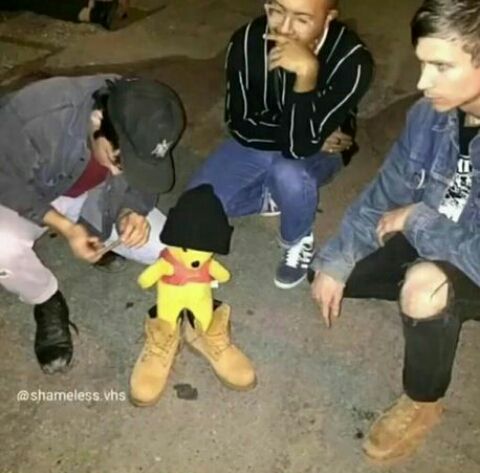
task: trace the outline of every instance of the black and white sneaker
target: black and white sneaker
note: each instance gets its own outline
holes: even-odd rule
[[[313,257],[314,247],[314,241],[313,234],[311,233],[304,237],[295,245],[284,250],[284,253],[281,261],[277,268],[274,282],[277,287],[284,289],[289,289],[295,287],[303,281],[307,275],[307,271]]]
[[[78,334],[76,326],[69,320],[69,310],[65,300],[61,292],[57,291],[52,297],[45,302],[34,306],[34,316],[37,326],[35,337],[34,347],[37,358],[41,368],[46,374],[50,374],[67,371],[71,362],[73,354],[73,345],[69,327],[71,324]]]

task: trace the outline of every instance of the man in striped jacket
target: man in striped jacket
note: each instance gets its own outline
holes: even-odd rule
[[[356,35],[336,19],[338,12],[338,0],[268,0],[265,5],[266,15],[252,21],[234,33],[227,50],[225,119],[231,135],[207,160],[192,179],[189,187],[210,182],[230,217],[271,213],[272,207],[280,213],[280,242],[285,251],[276,271],[274,282],[280,288],[292,288],[303,280],[312,257],[314,240],[312,231],[318,203],[318,189],[332,179],[349,160],[357,149],[354,141],[356,108],[371,82],[373,67],[371,55]]]

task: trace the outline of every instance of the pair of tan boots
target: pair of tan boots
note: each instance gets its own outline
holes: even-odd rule
[[[230,315],[231,309],[229,305],[222,303],[214,311],[212,321],[209,328],[205,331],[186,320],[183,324],[183,337],[186,343],[197,352],[207,359],[219,379],[229,388],[242,391],[252,389],[256,384],[256,377],[254,368],[250,360],[230,341]],[[135,364],[130,380],[130,398],[133,404],[140,406],[150,406],[156,403],[164,391],[182,336],[182,322],[180,317],[175,326],[157,317],[145,319],[145,344]]]

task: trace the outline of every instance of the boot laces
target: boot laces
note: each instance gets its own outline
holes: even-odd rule
[[[156,356],[164,360],[170,354],[175,341],[175,337],[174,334],[170,333],[167,334],[163,333],[158,334],[153,332],[152,330],[148,330],[148,334],[146,338],[146,355]]]
[[[393,409],[391,421],[392,421],[392,425],[396,431],[400,431],[402,432],[406,430],[412,422],[416,416],[420,408],[420,406],[415,402],[408,399],[402,399]]]
[[[208,338],[212,347],[219,353],[220,353],[226,350],[231,344],[228,335],[225,330],[220,332],[213,333],[208,335]]]
[[[231,346],[231,342],[229,334],[230,320],[225,321],[223,318],[213,322],[217,325],[212,331],[212,327],[210,332],[206,333],[209,345],[219,354],[226,350]]]

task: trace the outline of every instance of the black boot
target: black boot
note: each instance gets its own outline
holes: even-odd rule
[[[100,260],[93,264],[93,267],[98,270],[108,273],[117,273],[125,270],[127,266],[127,262],[126,258],[113,252],[114,251],[109,251],[102,256]]]
[[[93,7],[90,12],[90,22],[99,24],[105,28],[109,30],[114,30],[118,19],[118,13],[119,7],[118,0],[113,0],[111,1],[95,1]]]
[[[78,331],[75,325],[69,321],[69,309],[61,292],[57,291],[52,297],[45,302],[34,306],[34,316],[37,326],[34,347],[37,358],[42,370],[48,374],[67,371],[73,356],[73,345],[69,326],[72,325],[78,334]]]

